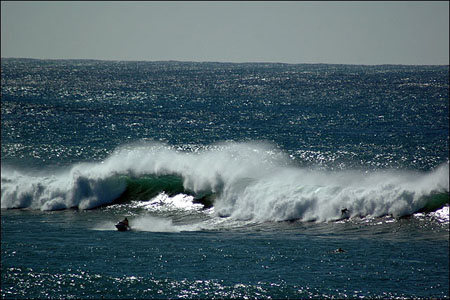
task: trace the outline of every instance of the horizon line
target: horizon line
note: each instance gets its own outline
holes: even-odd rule
[[[43,58],[21,57],[1,57],[0,60],[7,59],[18,59],[29,60],[68,61],[93,61],[116,62],[165,62],[188,63],[210,63],[233,64],[273,64],[296,65],[341,65],[364,66],[449,66],[449,64],[413,64],[391,63],[372,64],[352,63],[329,63],[325,62],[317,63],[319,62],[296,63],[279,62],[271,61],[240,62],[220,61],[206,61],[184,60],[169,59],[165,60],[138,60],[132,59],[128,60],[114,59],[83,58]]]

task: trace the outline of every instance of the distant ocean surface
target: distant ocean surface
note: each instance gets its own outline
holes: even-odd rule
[[[253,63],[135,62],[83,60],[44,60],[1,58],[1,298],[127,299],[182,298],[449,298],[449,66],[350,65]],[[118,232],[114,224],[125,217],[129,218],[131,231]]]

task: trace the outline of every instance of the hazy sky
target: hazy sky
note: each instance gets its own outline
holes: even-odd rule
[[[311,63],[363,64],[449,64],[449,2],[414,1],[398,2],[252,2],[163,2],[92,2],[88,1],[76,2],[33,2],[1,1],[1,57],[53,58],[57,59],[80,58],[114,60],[170,60],[193,61]]]

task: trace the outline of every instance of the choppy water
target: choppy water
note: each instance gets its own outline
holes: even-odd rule
[[[2,189],[2,298],[198,298],[449,298],[449,212],[449,184],[448,171],[449,131],[448,66],[379,66],[128,62],[2,59]],[[132,232],[118,232],[113,225],[125,216],[131,221]],[[340,247],[346,252],[333,252]]]

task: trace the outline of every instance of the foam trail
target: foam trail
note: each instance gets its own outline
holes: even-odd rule
[[[180,232],[179,228],[173,225],[172,220],[168,219],[161,218],[149,216],[143,216],[135,219],[130,219],[130,225],[133,230],[139,231],[162,232]]]
[[[171,219],[167,219],[158,217],[150,216],[143,216],[135,218],[129,218],[130,226],[133,231],[161,232],[169,232],[192,231],[197,229],[197,228],[186,226],[178,226],[174,225]],[[116,231],[115,222],[109,221],[99,223],[94,226],[93,230],[104,231]]]

